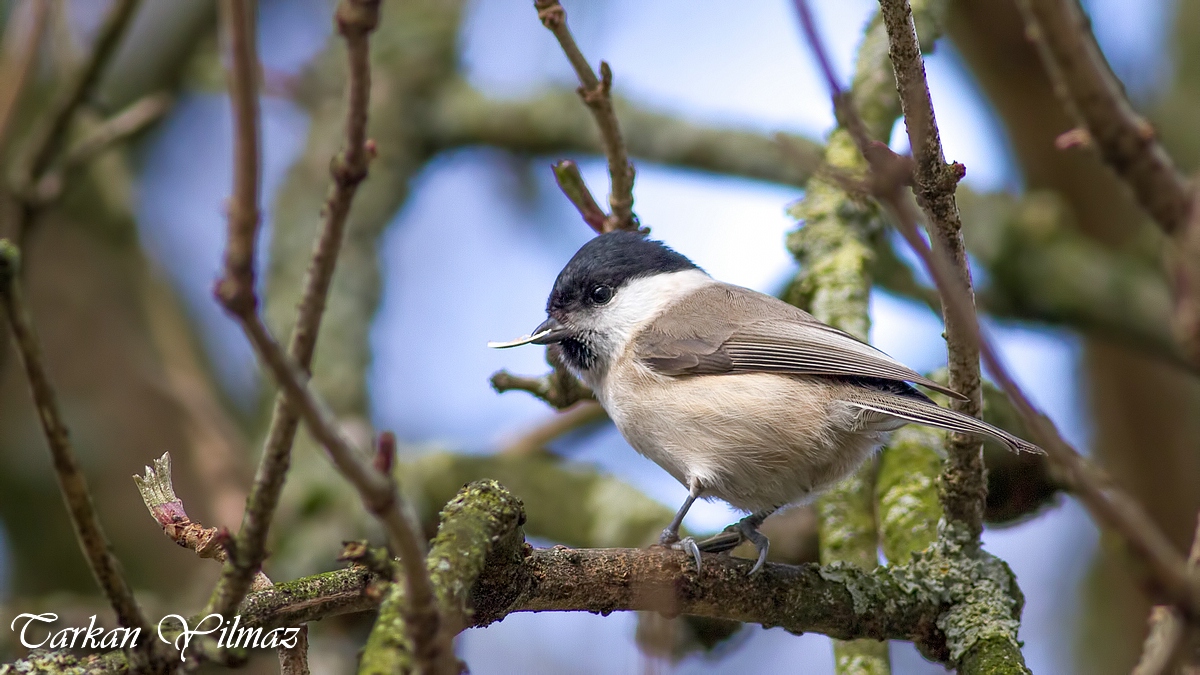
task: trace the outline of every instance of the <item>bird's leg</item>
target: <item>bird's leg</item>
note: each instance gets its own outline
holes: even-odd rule
[[[700,551],[693,537],[687,537],[681,540],[678,533],[683,520],[693,503],[703,493],[698,481],[692,480],[689,485],[689,494],[669,525],[662,532],[660,538],[660,544],[678,550],[686,551],[692,555],[699,571],[701,564]]]
[[[731,550],[745,541],[749,541],[755,545],[758,555],[756,562],[750,573],[752,575],[761,569],[766,560],[769,548],[769,539],[758,530],[759,526],[777,509],[772,508],[755,512],[733,524],[725,528],[723,532],[697,544],[698,551],[719,553]]]

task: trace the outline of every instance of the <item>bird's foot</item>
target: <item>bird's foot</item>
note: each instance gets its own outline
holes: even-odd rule
[[[680,550],[690,554],[695,561],[697,574],[702,568],[701,551],[696,542],[693,538],[689,536],[667,545],[674,550]]]
[[[669,528],[665,528],[660,536],[659,545],[663,546],[670,549],[683,551],[690,554],[696,562],[696,567],[698,573],[702,566],[700,551],[695,540],[691,536],[680,539],[678,532]]]
[[[765,563],[769,549],[769,539],[757,530],[762,519],[752,515],[726,527],[724,531],[697,544],[697,556],[699,551],[715,553],[722,553],[727,552],[746,541],[753,543],[758,553],[756,562],[749,573],[751,575],[757,573]]]

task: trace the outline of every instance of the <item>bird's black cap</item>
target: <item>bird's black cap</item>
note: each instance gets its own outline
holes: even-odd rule
[[[547,310],[569,310],[582,305],[588,291],[600,284],[616,290],[630,280],[661,274],[700,268],[685,256],[676,252],[661,242],[649,239],[637,231],[618,230],[594,237],[577,252],[558,275],[547,304]]]

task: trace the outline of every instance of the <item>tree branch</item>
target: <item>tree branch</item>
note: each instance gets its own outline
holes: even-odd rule
[[[894,222],[941,292],[947,314],[953,313],[978,345],[984,363],[1001,389],[1006,393],[1034,437],[1041,443],[1065,487],[1075,493],[1099,522],[1118,531],[1148,567],[1153,591],[1161,594],[1190,617],[1200,616],[1200,582],[1191,576],[1184,560],[1137,502],[1111,484],[1104,475],[1067,443],[1048,419],[1036,410],[1005,368],[989,339],[982,333],[970,298],[955,281],[953,262],[934,253],[917,232],[918,213],[903,197],[903,188],[911,183],[911,163],[889,150],[886,145],[866,139],[858,148],[871,165],[871,177],[861,184],[887,209]],[[835,104],[841,106],[848,116],[854,112],[845,105],[836,80],[829,78]]]
[[[914,192],[926,215],[931,239],[940,249],[940,254],[953,261],[956,279],[963,294],[974,304],[972,286],[955,195],[956,184],[965,172],[961,164],[946,164],[926,79],[922,54],[908,0],[880,0],[880,8],[889,38],[889,51],[906,126],[915,161]],[[982,452],[982,438],[966,434],[951,434],[947,460],[941,475],[942,504],[947,518],[963,522],[977,541],[982,530],[986,491]],[[956,317],[944,311],[950,386],[969,400],[951,402],[951,408],[977,418],[982,412],[982,396],[978,349]]]
[[[117,0],[105,18],[89,53],[80,69],[54,102],[44,124],[33,132],[28,159],[22,171],[21,184],[32,185],[46,171],[63,145],[71,121],[76,111],[90,96],[114,53],[141,0]]]
[[[428,654],[437,667],[433,672],[458,672],[450,643],[440,638],[439,619],[431,585],[424,567],[425,552],[422,540],[416,536],[390,472],[395,450],[381,446],[381,462],[375,468],[363,460],[342,432],[332,411],[309,387],[307,375],[273,338],[258,312],[258,300],[254,285],[254,263],[258,221],[258,132],[256,79],[258,61],[251,28],[255,3],[249,0],[226,0],[222,6],[232,49],[230,93],[234,115],[235,137],[234,189],[229,208],[229,231],[224,274],[214,293],[226,310],[238,320],[256,353],[314,437],[324,446],[338,471],[357,489],[366,509],[381,522],[405,572],[410,621],[408,628],[418,654]],[[236,577],[224,574],[209,604],[209,610],[226,616],[233,612],[245,589],[225,580]],[[375,10],[374,2],[368,0],[339,14],[339,19],[346,19],[350,12]],[[242,569],[249,567],[239,551],[235,551]]]
[[[605,232],[607,217],[596,201],[586,184],[576,162],[569,160],[559,160],[552,167],[556,182],[563,193],[576,208],[585,222],[598,234]]]
[[[321,322],[345,232],[349,210],[360,183],[366,178],[369,164],[374,155],[373,145],[366,139],[370,90],[369,35],[379,25],[378,0],[342,0],[336,14],[338,29],[346,41],[349,66],[344,146],[330,166],[332,182],[324,209],[324,223],[314,248],[288,347],[288,356],[307,374],[310,370]],[[235,567],[227,567],[222,582],[233,596],[247,585],[251,576],[266,557],[266,541],[290,463],[291,453],[300,418],[281,392],[275,399],[271,421],[237,541],[243,559]]]
[[[1173,324],[1176,338],[1182,347],[1186,356],[1194,367],[1200,368],[1200,188],[1194,194],[1190,217],[1186,225],[1176,238],[1173,265],[1168,266],[1168,270],[1173,272],[1175,291],[1175,307],[1173,315]]]
[[[0,79],[5,83],[0,90],[0,157],[5,155],[12,123],[30,75],[33,70],[45,36],[51,0],[34,0],[28,4],[31,16],[21,17],[17,11],[11,11],[6,24],[3,43],[0,47],[6,53],[18,52],[15,63],[9,63],[7,58],[0,57]],[[22,17],[29,21],[29,28],[25,35],[18,36]],[[17,49],[17,38],[26,40],[22,49]]]
[[[65,152],[60,166],[45,173],[24,197],[35,206],[43,207],[59,197],[72,174],[115,145],[139,132],[167,113],[173,103],[173,97],[165,93],[145,96],[99,124],[75,145]]]
[[[165,453],[155,461],[153,468],[146,466],[144,476],[133,476],[144,503],[167,537],[180,546],[196,552],[199,557],[224,562],[228,559],[227,550],[234,545],[229,533],[225,528],[206,528],[201,524],[190,519],[181,500],[174,493],[170,453]],[[297,643],[292,647],[281,646],[277,648],[282,675],[301,675],[309,672],[308,665],[307,625],[301,625]],[[260,570],[254,576],[250,591],[259,591],[273,586],[272,581]]]
[[[554,155],[565,152],[604,153],[594,124],[580,108],[576,94],[566,89],[552,89],[534,97],[515,101],[489,99],[462,81],[455,80],[440,89],[434,100],[429,129],[431,140],[439,150],[471,145],[487,145],[521,153]],[[777,143],[768,135],[746,130],[707,126],[688,122],[671,115],[647,110],[625,99],[615,98],[613,105],[622,122],[622,134],[630,155],[642,160],[798,186],[806,185],[810,173],[785,160]],[[792,141],[816,153],[820,146],[800,136],[788,136]]]
[[[637,222],[632,210],[633,201],[634,168],[629,160],[613,105],[611,93],[612,71],[606,62],[600,61],[600,77],[598,78],[579,49],[566,23],[566,14],[558,0],[534,0],[539,19],[555,36],[575,71],[581,84],[577,93],[591,111],[599,129],[608,163],[611,185],[609,199],[610,215],[604,231],[619,229],[636,229]]]
[[[1151,125],[1134,110],[1096,42],[1085,14],[1077,0],[1020,0],[1017,4],[1025,20],[1027,36],[1036,44],[1047,73],[1066,109],[1088,133],[1104,159],[1132,189],[1137,200],[1166,233],[1174,234],[1183,228],[1188,216],[1193,188],[1158,141]]]
[[[451,630],[488,625],[512,613],[528,611],[646,611],[707,617],[782,627],[791,632],[818,632],[841,639],[902,639],[914,642],[928,658],[961,665],[1001,636],[987,622],[1011,629],[1021,606],[1011,598],[1014,581],[1008,568],[998,559],[957,549],[940,549],[907,564],[878,569],[869,573],[848,565],[827,566],[767,564],[759,575],[746,575],[752,561],[717,555],[706,556],[703,574],[698,574],[686,553],[664,549],[531,549],[522,543],[520,502],[491,480],[467,486],[446,509],[429,563],[444,607]],[[380,602],[380,594],[369,590],[381,580],[365,567],[357,566],[281,584],[248,596],[239,609],[243,624],[267,628],[285,626],[373,608]],[[976,611],[960,611],[969,601]],[[107,662],[119,673],[120,663]]]
[[[121,626],[149,633],[149,626],[123,575],[119,561],[115,557],[96,513],[86,479],[79,465],[57,402],[57,397],[50,380],[19,282],[20,253],[7,240],[0,240],[0,302],[3,306],[18,354],[25,370],[32,397],[52,458],[56,478],[81,549],[95,579],[111,605]],[[153,643],[147,640],[139,650],[148,658],[153,658]]]
[[[257,93],[258,63],[254,24],[257,5],[253,0],[220,0],[221,21],[231,52],[227,77],[231,104],[233,109],[234,144],[233,189],[226,207],[229,226],[229,235],[224,261],[224,274],[215,287],[215,293],[222,304],[235,314],[249,314],[257,311],[254,265],[254,255],[260,218],[259,106]]]

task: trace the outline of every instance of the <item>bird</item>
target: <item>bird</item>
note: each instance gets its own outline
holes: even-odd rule
[[[994,438],[1014,452],[1042,453],[1039,447],[971,416],[939,406],[914,384],[965,401],[963,394],[919,374],[870,345],[773,296],[715,279],[685,256],[637,231],[617,230],[598,235],[585,243],[558,274],[546,303],[547,319],[528,335],[513,341],[488,343],[495,349],[531,344],[554,346],[567,369],[591,390],[629,444],[688,488],[688,496],[659,538],[662,545],[691,553],[699,570],[702,552],[725,552],[746,540],[754,544],[758,556],[749,574],[759,572],[768,556],[769,540],[758,528],[777,509],[810,501],[850,475],[880,447],[889,433],[909,423]],[[748,515],[705,542],[678,537],[682,522],[696,499],[720,499]]]

